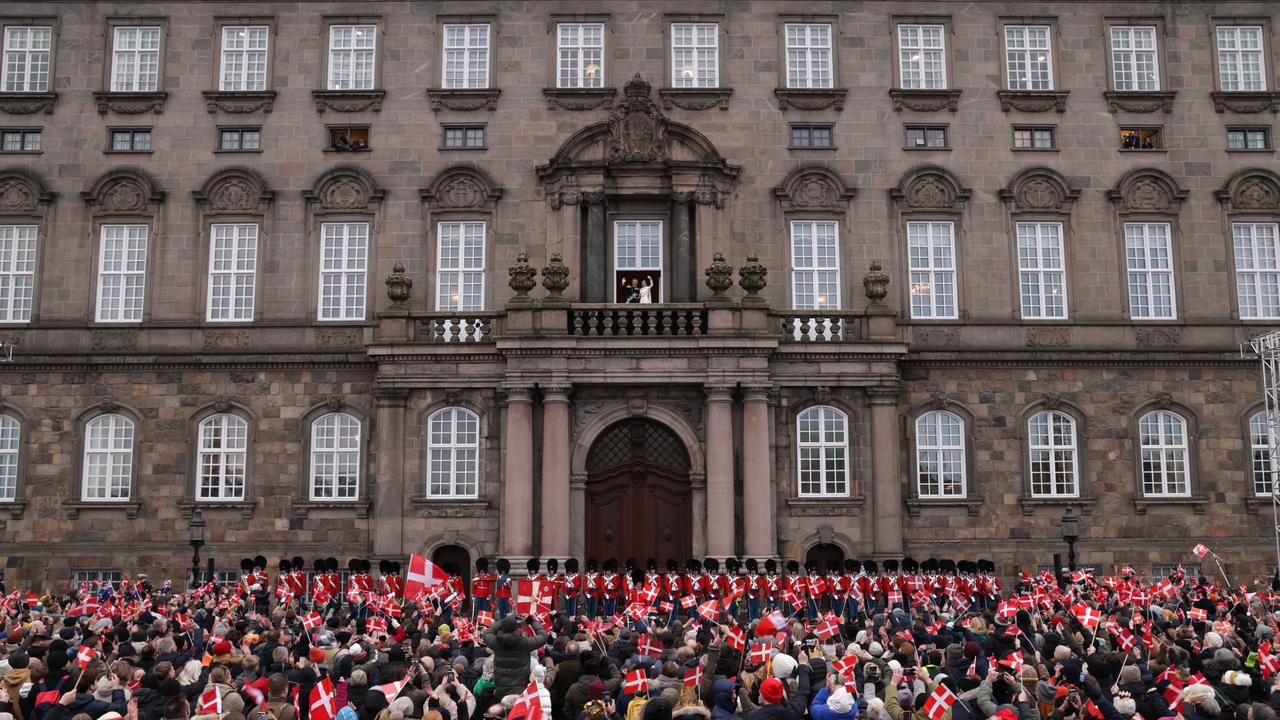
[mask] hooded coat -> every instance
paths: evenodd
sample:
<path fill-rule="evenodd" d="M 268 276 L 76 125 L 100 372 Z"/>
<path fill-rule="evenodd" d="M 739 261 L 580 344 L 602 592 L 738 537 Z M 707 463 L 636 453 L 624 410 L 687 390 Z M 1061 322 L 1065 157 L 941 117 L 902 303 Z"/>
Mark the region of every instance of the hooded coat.
<path fill-rule="evenodd" d="M 851 702 L 851 709 L 843 713 L 838 713 L 827 706 L 827 702 L 831 694 L 829 688 L 823 687 L 818 692 L 810 705 L 809 713 L 813 720 L 854 720 L 858 714 L 858 706 L 856 702 Z"/>
<path fill-rule="evenodd" d="M 492 650 L 494 657 L 494 669 L 495 697 L 499 700 L 507 695 L 520 694 L 528 686 L 531 669 L 529 653 L 547 644 L 547 636 L 543 626 L 536 619 L 530 619 L 530 625 L 536 634 L 532 637 L 526 635 L 518 629 L 513 618 L 508 617 L 498 625 L 485 632 L 483 637 L 485 645 Z"/>

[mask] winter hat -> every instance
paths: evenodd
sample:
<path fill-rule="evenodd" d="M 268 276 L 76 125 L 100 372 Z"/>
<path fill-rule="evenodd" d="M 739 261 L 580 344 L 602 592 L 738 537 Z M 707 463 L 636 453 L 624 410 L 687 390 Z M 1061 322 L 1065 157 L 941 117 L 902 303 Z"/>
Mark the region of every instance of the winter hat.
<path fill-rule="evenodd" d="M 884 651 L 883 646 L 878 642 L 872 642 L 869 647 L 868 651 L 874 658 L 879 658 L 883 655 Z"/>
<path fill-rule="evenodd" d="M 963 645 L 956 643 L 946 646 L 946 660 L 948 664 L 952 664 L 963 657 Z"/>
<path fill-rule="evenodd" d="M 1121 695 L 1115 698 L 1113 704 L 1116 710 L 1123 716 L 1133 716 L 1136 712 L 1136 704 L 1134 700 L 1125 693 L 1121 693 Z"/>
<path fill-rule="evenodd" d="M 1141 671 L 1137 666 L 1131 665 L 1126 665 L 1120 670 L 1118 682 L 1121 684 L 1133 684 L 1141 682 Z"/>
<path fill-rule="evenodd" d="M 782 702 L 785 695 L 785 689 L 783 683 L 776 678 L 767 678 L 761 685 L 760 690 L 760 698 L 767 704 L 777 704 Z"/>
<path fill-rule="evenodd" d="M 980 647 L 975 641 L 969 640 L 964 645 L 964 657 L 970 659 L 977 658 L 980 653 Z"/>
<path fill-rule="evenodd" d="M 1223 640 L 1220 634 L 1214 631 L 1210 631 L 1205 634 L 1203 644 L 1206 649 L 1213 648 L 1219 648 L 1223 646 Z"/>
<path fill-rule="evenodd" d="M 897 691 L 897 698 L 900 706 L 906 709 L 911 709 L 914 697 L 912 692 L 908 687 L 904 686 Z"/>
<path fill-rule="evenodd" d="M 233 652 L 233 646 L 231 642 L 225 639 L 215 643 L 213 650 L 213 655 L 217 656 L 228 655 Z"/>
<path fill-rule="evenodd" d="M 1062 645 L 1058 645 L 1054 650 L 1053 655 L 1055 662 L 1064 663 L 1071 659 L 1072 651 L 1068 646 Z"/>
<path fill-rule="evenodd" d="M 1252 685 L 1252 677 L 1246 673 L 1234 670 L 1230 670 L 1222 674 L 1222 681 L 1224 684 L 1241 687 L 1247 687 Z"/>
<path fill-rule="evenodd" d="M 598 678 L 591 681 L 587 687 L 587 696 L 588 700 L 600 700 L 603 696 L 605 692 L 605 684 Z"/>
<path fill-rule="evenodd" d="M 665 698 L 656 698 L 645 703 L 642 716 L 643 720 L 671 720 L 674 704 Z"/>
<path fill-rule="evenodd" d="M 797 661 L 791 656 L 783 654 L 779 654 L 774 657 L 772 662 L 773 676 L 781 680 L 786 680 L 790 678 L 798 665 Z"/>
<path fill-rule="evenodd" d="M 842 715 L 849 713 L 855 703 L 853 697 L 845 688 L 841 687 L 829 696 L 826 704 L 828 709 L 834 713 Z"/>
<path fill-rule="evenodd" d="M 867 703 L 868 714 L 873 718 L 878 718 L 887 717 L 884 701 L 878 697 L 872 697 Z"/>
<path fill-rule="evenodd" d="M 1235 659 L 1234 655 L 1230 650 L 1220 647 L 1214 651 L 1213 660 L 1220 663 L 1232 663 Z"/>
<path fill-rule="evenodd" d="M 159 688 L 160 694 L 164 697 L 173 697 L 182 694 L 182 686 L 176 679 L 168 678 L 161 682 Z"/>
<path fill-rule="evenodd" d="M 994 718 L 997 720 L 1018 720 L 1018 712 L 1014 709 L 1007 705 L 1005 706 L 1001 706 L 999 710 L 995 713 Z"/>

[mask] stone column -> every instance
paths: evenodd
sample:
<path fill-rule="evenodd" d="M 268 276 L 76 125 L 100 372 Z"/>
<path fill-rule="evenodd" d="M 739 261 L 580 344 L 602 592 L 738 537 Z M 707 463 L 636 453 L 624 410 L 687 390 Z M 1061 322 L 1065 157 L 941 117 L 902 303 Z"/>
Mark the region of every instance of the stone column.
<path fill-rule="evenodd" d="M 586 485 L 588 477 L 586 473 L 575 473 L 571 476 L 570 491 L 569 514 L 568 522 L 570 533 L 570 556 L 579 558 L 580 562 L 585 561 L 585 505 Z"/>
<path fill-rule="evenodd" d="M 565 517 L 571 506 L 569 385 L 540 385 L 543 396 L 542 454 L 541 477 L 542 492 L 541 503 L 541 557 L 563 560 L 570 555 L 570 527 L 576 519 Z"/>
<path fill-rule="evenodd" d="M 743 457 L 744 481 L 743 496 L 744 518 L 744 552 L 747 557 L 762 559 L 776 556 L 775 524 L 773 508 L 772 471 L 769 424 L 769 387 L 747 387 L 744 392 L 743 435 Z"/>
<path fill-rule="evenodd" d="M 588 203 L 586 256 L 582 276 L 584 300 L 591 303 L 608 302 L 612 300 L 609 294 L 612 290 L 613 276 L 608 270 L 608 250 L 606 218 L 606 194 L 602 191 L 585 192 L 584 197 Z"/>
<path fill-rule="evenodd" d="M 672 219 L 670 278 L 668 285 L 670 293 L 670 302 L 683 303 L 692 302 L 692 285 L 693 249 L 690 224 L 692 204 L 691 192 L 672 192 Z"/>
<path fill-rule="evenodd" d="M 532 387 L 523 385 L 503 386 L 505 394 L 505 416 L 504 437 L 505 455 L 500 535 L 502 554 L 512 561 L 513 566 L 522 565 L 523 559 L 532 556 L 533 452 Z"/>
<path fill-rule="evenodd" d="M 903 509 L 899 471 L 899 455 L 898 408 L 899 390 L 895 388 L 867 388 L 871 411 L 871 428 L 873 471 L 872 489 L 874 514 L 874 551 L 877 557 L 901 557 L 903 544 L 902 537 L 902 517 Z"/>
<path fill-rule="evenodd" d="M 374 506 L 371 515 L 374 521 L 373 551 L 374 557 L 400 557 L 404 555 L 403 538 L 404 510 L 404 447 L 405 419 L 408 390 L 399 388 L 375 388 L 374 393 L 376 409 L 377 448 L 376 457 L 376 491 L 373 497 Z"/>
<path fill-rule="evenodd" d="M 691 529 L 692 539 L 691 548 L 692 556 L 696 558 L 704 558 L 707 554 L 706 531 L 706 509 L 707 505 L 706 490 L 706 473 L 690 473 L 692 521 Z"/>
<path fill-rule="evenodd" d="M 706 517 L 707 555 L 721 559 L 735 555 L 735 502 L 733 456 L 732 401 L 732 387 L 725 385 L 706 386 L 706 458 L 707 466 Z"/>
<path fill-rule="evenodd" d="M 569 285 L 564 292 L 565 298 L 573 300 L 581 299 L 583 295 L 582 279 L 584 275 L 582 263 L 582 253 L 580 193 L 560 191 L 561 206 L 559 210 L 562 261 L 570 268 Z"/>

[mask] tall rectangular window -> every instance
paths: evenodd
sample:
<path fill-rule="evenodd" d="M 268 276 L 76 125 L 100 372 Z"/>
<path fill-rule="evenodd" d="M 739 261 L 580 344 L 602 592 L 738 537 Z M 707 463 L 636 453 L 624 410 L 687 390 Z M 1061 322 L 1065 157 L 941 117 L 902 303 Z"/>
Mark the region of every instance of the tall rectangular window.
<path fill-rule="evenodd" d="M 714 88 L 719 86 L 718 67 L 718 25 L 714 23 L 673 23 L 671 27 L 672 47 L 672 88 Z"/>
<path fill-rule="evenodd" d="M 1239 310 L 1242 319 L 1280 319 L 1280 249 L 1277 236 L 1277 225 L 1265 223 L 1236 223 L 1232 226 Z"/>
<path fill-rule="evenodd" d="M 375 87 L 376 38 L 376 25 L 332 25 L 330 29 L 328 90 L 369 90 Z"/>
<path fill-rule="evenodd" d="M 224 26 L 222 30 L 220 77 L 219 89 L 223 91 L 264 91 L 267 85 L 268 47 L 270 28 L 266 26 Z"/>
<path fill-rule="evenodd" d="M 832 57 L 832 25 L 823 23 L 815 24 L 786 23 L 784 28 L 786 46 L 787 88 L 833 88 Z"/>
<path fill-rule="evenodd" d="M 490 26 L 486 24 L 445 24 L 444 29 L 443 71 L 442 84 L 445 89 L 480 89 L 489 87 L 489 66 Z"/>
<path fill-rule="evenodd" d="M 358 321 L 365 319 L 366 280 L 369 242 L 369 224 L 361 222 L 325 223 L 321 225 L 322 249 L 320 277 L 319 320 Z"/>
<path fill-rule="evenodd" d="M 838 227 L 835 221 L 791 221 L 793 308 L 798 310 L 837 309 L 841 308 L 838 250 Z"/>
<path fill-rule="evenodd" d="M 1019 269 L 1019 283 L 1022 318 L 1027 319 L 1066 318 L 1067 312 L 1062 227 L 1061 223 L 1018 223 L 1016 228 Z"/>
<path fill-rule="evenodd" d="M 562 23 L 557 25 L 557 49 L 558 57 L 557 88 L 591 88 L 603 86 L 604 25 L 600 23 Z"/>
<path fill-rule="evenodd" d="M 915 25 L 903 24 L 898 26 L 898 43 L 901 87 L 905 89 L 945 89 L 947 85 L 944 37 L 945 29 L 943 25 Z"/>
<path fill-rule="evenodd" d="M 618 221 L 614 223 L 615 276 L 618 292 L 617 301 L 627 303 L 661 303 L 660 294 L 663 260 L 662 221 L 651 220 L 646 221 Z"/>
<path fill-rule="evenodd" d="M 1172 260 L 1170 224 L 1164 223 L 1126 223 L 1124 228 L 1130 315 L 1131 319 L 1176 319 L 1175 283 Z"/>
<path fill-rule="evenodd" d="M 102 225 L 101 232 L 96 319 L 100 322 L 141 322 L 143 311 L 147 257 L 148 225 Z"/>
<path fill-rule="evenodd" d="M 33 225 L 0 225 L 0 322 L 27 322 L 31 319 L 36 251 L 37 227 Z"/>
<path fill-rule="evenodd" d="M 1049 26 L 1037 26 L 1007 25 L 1005 29 L 1005 49 L 1008 89 L 1030 91 L 1053 90 L 1052 63 L 1052 54 Z"/>
<path fill-rule="evenodd" d="M 437 225 L 438 245 L 437 280 L 437 310 L 479 311 L 484 309 L 485 259 L 486 222 L 442 222 Z"/>
<path fill-rule="evenodd" d="M 52 28 L 48 26 L 13 26 L 5 28 L 3 67 L 0 72 L 3 77 L 2 92 L 47 92 L 50 88 L 49 80 L 52 44 Z"/>
<path fill-rule="evenodd" d="M 912 318 L 952 319 L 958 317 L 956 298 L 956 272 L 954 242 L 954 225 L 949 222 L 909 222 L 907 226 L 911 305 Z"/>
<path fill-rule="evenodd" d="M 1115 91 L 1160 91 L 1160 86 L 1157 47 L 1157 28 L 1152 26 L 1112 26 L 1110 35 L 1112 60 L 1113 83 Z"/>
<path fill-rule="evenodd" d="M 111 85 L 111 92 L 153 92 L 159 89 L 159 65 L 161 28 L 156 26 L 114 28 Z"/>
<path fill-rule="evenodd" d="M 1220 85 L 1222 91 L 1263 91 L 1267 89 L 1263 40 L 1263 28 L 1259 26 L 1218 26 L 1216 32 Z"/>
<path fill-rule="evenodd" d="M 213 224 L 211 228 L 211 238 L 207 319 L 211 321 L 249 321 L 253 319 L 255 294 L 257 246 L 259 227 L 255 224 Z"/>

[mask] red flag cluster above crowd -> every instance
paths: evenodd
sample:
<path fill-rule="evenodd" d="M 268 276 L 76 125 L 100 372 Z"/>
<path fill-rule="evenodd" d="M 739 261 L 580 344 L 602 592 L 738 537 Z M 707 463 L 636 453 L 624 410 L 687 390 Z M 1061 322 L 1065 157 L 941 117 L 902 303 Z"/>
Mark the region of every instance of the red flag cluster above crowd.
<path fill-rule="evenodd" d="M 1273 720 L 1280 703 L 1280 660 L 1274 647 L 1280 598 L 1273 589 L 1238 587 L 1181 570 L 1166 578 L 1145 578 L 1124 567 L 1114 577 L 1082 572 L 1019 574 L 1013 587 L 1004 592 L 990 563 L 938 561 L 841 564 L 822 573 L 815 566 L 739 563 L 595 564 L 529 562 L 526 577 L 511 578 L 509 562 L 479 562 L 469 588 L 457 570 L 414 555 L 405 566 L 383 561 L 375 578 L 367 561 L 353 560 L 343 578 L 334 559 L 318 560 L 310 573 L 299 558 L 285 560 L 270 574 L 265 558 L 246 559 L 239 582 L 177 589 L 168 580 L 157 589 L 141 574 L 115 582 L 86 583 L 55 595 L 13 590 L 4 596 L 0 643 L 0 720 L 503 720 L 669 720 L 676 718 L 783 720 L 1043 720 Z"/>

